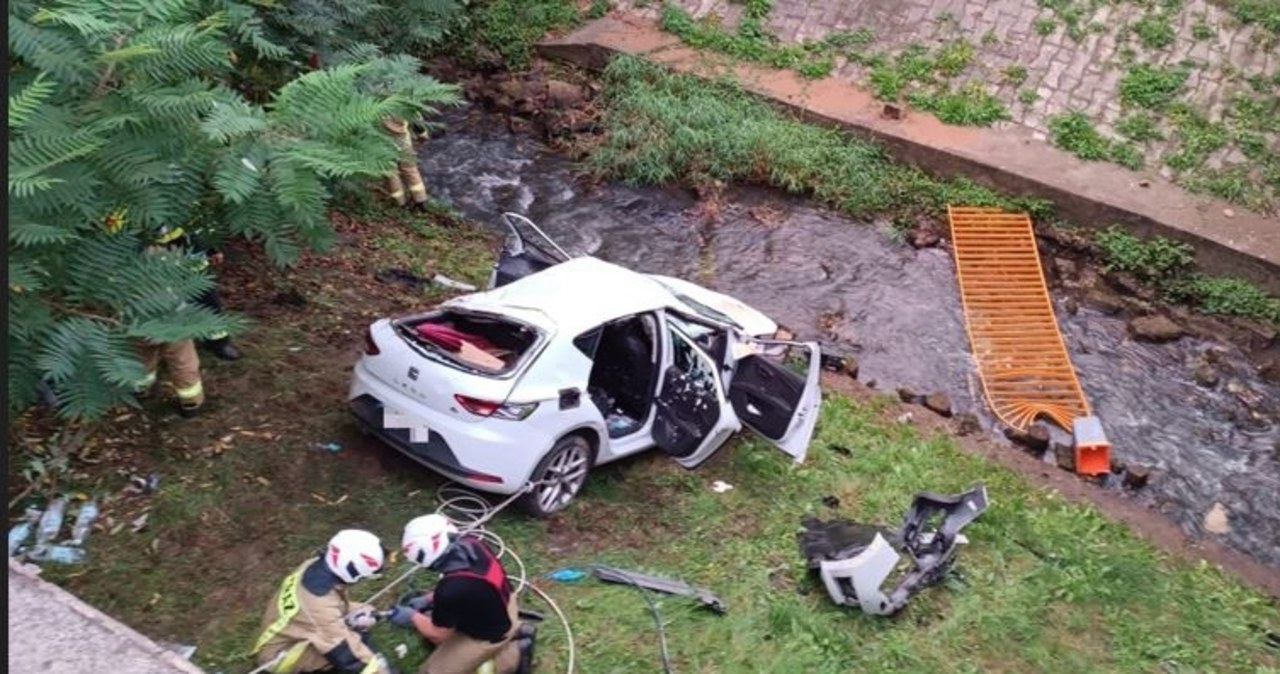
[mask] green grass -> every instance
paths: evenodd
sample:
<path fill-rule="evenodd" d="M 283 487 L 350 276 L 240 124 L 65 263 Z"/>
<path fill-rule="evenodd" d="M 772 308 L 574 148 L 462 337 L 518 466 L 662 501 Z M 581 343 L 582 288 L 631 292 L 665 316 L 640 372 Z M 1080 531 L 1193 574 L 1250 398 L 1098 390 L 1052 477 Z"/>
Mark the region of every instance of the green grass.
<path fill-rule="evenodd" d="M 749 182 L 771 185 L 795 193 L 808 194 L 859 218 L 881 213 L 925 211 L 940 212 L 948 202 L 1018 205 L 1042 214 L 1047 204 L 1007 199 L 967 181 L 943 181 L 932 178 L 918 169 L 894 162 L 877 145 L 853 139 L 837 131 L 805 124 L 778 112 L 729 81 L 707 82 L 688 75 L 677 75 L 637 58 L 618 58 L 605 70 L 605 141 L 589 156 L 588 165 L 597 176 L 644 184 L 699 184 L 715 180 Z"/>
<path fill-rule="evenodd" d="M 1021 85 L 1027 80 L 1028 72 L 1025 66 L 1019 65 L 1014 65 L 1005 68 L 1002 72 L 1004 81 L 1014 85 Z"/>
<path fill-rule="evenodd" d="M 1201 166 L 1211 154 L 1226 147 L 1230 140 L 1229 130 L 1221 122 L 1212 122 L 1200 111 L 1190 106 L 1180 105 L 1174 107 L 1170 113 L 1173 126 L 1173 135 L 1178 147 L 1175 151 L 1165 156 L 1165 164 L 1178 171 L 1189 171 Z"/>
<path fill-rule="evenodd" d="M 1134 170 L 1141 168 L 1144 163 L 1143 155 L 1134 144 L 1116 142 L 1103 136 L 1094 126 L 1089 117 L 1081 111 L 1072 110 L 1049 118 L 1048 123 L 1052 144 L 1071 153 L 1079 158 L 1091 161 L 1111 161 Z"/>
<path fill-rule="evenodd" d="M 1154 50 L 1169 47 L 1175 42 L 1176 35 L 1169 16 L 1163 13 L 1146 14 L 1134 25 L 1133 31 L 1138 37 L 1140 42 L 1145 48 Z"/>
<path fill-rule="evenodd" d="M 1026 106 L 1032 105 L 1038 100 L 1039 96 L 1036 90 L 1027 88 L 1029 89 L 1023 89 L 1018 92 L 1018 98 L 1019 102 Z"/>
<path fill-rule="evenodd" d="M 671 3 L 663 4 L 660 23 L 662 29 L 678 37 L 689 46 L 716 51 L 740 60 L 763 64 L 778 68 L 793 69 L 805 77 L 815 79 L 829 75 L 833 69 L 835 56 L 848 48 L 857 48 L 862 39 L 858 34 L 840 34 L 821 41 L 807 41 L 797 44 L 782 44 L 764 25 L 772 5 L 766 0 L 746 0 L 744 12 L 736 32 L 728 32 L 721 26 L 717 17 L 710 15 L 701 19 L 695 19 L 683 9 Z"/>
<path fill-rule="evenodd" d="M 465 35 L 459 37 L 465 44 L 457 50 L 463 53 L 472 52 L 476 43 L 498 53 L 510 69 L 519 70 L 527 67 L 532 58 L 534 45 L 549 32 L 575 25 L 582 19 L 573 0 L 487 0 L 471 9 L 472 25 Z"/>
<path fill-rule="evenodd" d="M 975 80 L 967 82 L 958 88 L 931 92 L 918 91 L 908 94 L 907 99 L 915 107 L 931 112 L 942 121 L 948 124 L 966 126 L 989 126 L 996 122 L 1010 119 L 1009 113 L 1003 102 L 989 92 L 983 82 Z"/>
<path fill-rule="evenodd" d="M 1216 35 L 1213 29 L 1207 22 L 1200 20 L 1195 23 L 1192 28 L 1192 38 L 1198 41 L 1203 41 L 1211 39 Z"/>
<path fill-rule="evenodd" d="M 1134 65 L 1126 71 L 1120 82 L 1120 98 L 1123 104 L 1150 109 L 1160 109 L 1165 107 L 1175 99 L 1182 91 L 1190 72 L 1186 67 L 1164 68 L 1143 63 Z"/>
<path fill-rule="evenodd" d="M 541 577 L 559 567 L 601 562 L 681 578 L 714 591 L 729 608 L 724 617 L 706 613 L 686 598 L 657 596 L 676 671 L 768 672 L 935 671 L 1157 671 L 1172 658 L 1186 671 L 1255 672 L 1278 663 L 1259 629 L 1280 619 L 1275 605 L 1208 566 L 1172 561 L 1090 507 L 1077 505 L 941 438 L 929 438 L 884 418 L 877 402 L 861 403 L 836 395 L 827 399 L 807 463 L 798 466 L 767 444 L 744 436 L 697 471 L 687 471 L 656 455 L 597 471 L 575 504 L 551 523 L 504 513 L 491 523 L 568 615 L 578 647 L 578 672 L 652 672 L 658 667 L 656 636 L 645 601 L 633 589 L 594 582 L 558 583 Z M 246 445 L 215 461 L 167 460 L 191 480 L 166 482 L 156 500 L 153 528 L 144 535 L 94 540 L 83 595 L 150 634 L 199 645 L 196 660 L 210 670 L 247 671 L 243 652 L 256 634 L 260 613 L 283 576 L 339 526 L 361 526 L 394 540 L 406 520 L 431 508 L 436 479 L 405 464 L 354 480 L 348 468 L 359 456 L 318 454 L 294 459 L 307 462 L 305 490 L 275 499 L 275 512 L 255 512 L 254 483 L 240 474 L 261 474 L 279 463 L 280 447 Z M 896 526 L 917 491 L 958 492 L 985 481 L 993 503 L 965 532 L 971 542 L 960 550 L 955 578 L 921 593 L 893 620 L 834 606 L 799 558 L 793 533 L 803 516 L 844 517 Z M 143 555 L 131 547 L 196 535 L 224 537 L 257 560 L 247 574 L 243 556 Z M 386 652 L 401 642 L 411 647 L 396 668 L 412 672 L 424 656 L 420 641 L 398 628 L 381 624 L 372 635 Z M 562 671 L 565 663 L 563 631 L 551 621 L 539 631 L 539 671 Z M 355 599 L 367 597 L 386 580 L 353 587 Z M 209 606 L 211 587 L 239 600 Z M 735 485 L 729 493 L 716 494 L 707 487 L 714 478 Z M 322 504 L 305 491 L 333 500 L 345 492 L 350 498 L 338 506 Z M 841 499 L 835 512 L 820 505 L 824 494 Z M 526 606 L 550 614 L 538 599 L 526 595 Z M 433 576 L 420 572 L 413 583 L 425 588 Z M 337 417 L 324 419 L 320 430 L 345 423 Z M 392 564 L 385 579 L 399 576 L 405 566 Z M 853 450 L 852 458 L 832 452 L 834 444 Z M 65 579 L 67 569 L 49 568 L 45 574 Z M 235 537 L 248 526 L 261 538 Z M 280 523 L 275 530 L 258 525 L 264 520 Z"/>
<path fill-rule="evenodd" d="M 1152 115 L 1139 112 L 1125 116 L 1117 122 L 1116 129 L 1120 135 L 1134 142 L 1141 143 L 1163 139 L 1163 134 L 1159 131 L 1157 119 Z"/>
<path fill-rule="evenodd" d="M 1194 251 L 1189 245 L 1161 237 L 1143 240 L 1115 225 L 1096 234 L 1094 238 L 1101 251 L 1106 270 L 1129 272 L 1156 288 L 1166 301 L 1187 303 L 1208 314 L 1242 316 L 1259 319 L 1280 327 L 1280 299 L 1239 278 L 1207 276 L 1194 271 Z"/>
<path fill-rule="evenodd" d="M 1244 24 L 1256 24 L 1273 35 L 1280 35 L 1280 3 L 1275 0 L 1235 0 L 1225 5 L 1230 12 Z"/>
<path fill-rule="evenodd" d="M 1047 36 L 1053 33 L 1057 29 L 1057 24 L 1054 19 L 1046 17 L 1036 19 L 1033 23 L 1033 28 L 1040 36 Z"/>

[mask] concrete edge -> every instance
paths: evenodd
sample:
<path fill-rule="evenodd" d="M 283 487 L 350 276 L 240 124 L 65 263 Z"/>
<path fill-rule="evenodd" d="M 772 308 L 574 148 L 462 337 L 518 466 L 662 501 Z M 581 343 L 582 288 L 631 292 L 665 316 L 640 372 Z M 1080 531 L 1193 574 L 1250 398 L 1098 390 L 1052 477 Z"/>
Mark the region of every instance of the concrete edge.
<path fill-rule="evenodd" d="M 1280 219 L 1253 213 L 1218 199 L 1194 196 L 1160 176 L 1137 173 L 1109 163 L 1083 161 L 1033 138 L 1023 129 L 985 129 L 947 126 L 925 113 L 909 111 L 902 120 L 888 120 L 880 114 L 884 104 L 853 84 L 831 78 L 809 82 L 793 72 L 738 63 L 684 46 L 677 37 L 661 32 L 654 21 L 631 16 L 597 19 L 571 33 L 543 41 L 537 49 L 544 56 L 600 71 L 615 54 L 641 56 L 677 71 L 705 78 L 725 74 L 735 75 L 744 88 L 801 119 L 879 142 L 894 158 L 948 178 L 962 177 L 1007 193 L 1051 199 L 1062 217 L 1074 224 L 1095 229 L 1118 224 L 1143 237 L 1161 235 L 1195 246 L 1199 267 L 1207 273 L 1244 278 L 1280 297 Z"/>
<path fill-rule="evenodd" d="M 14 558 L 9 557 L 9 571 L 33 585 L 35 590 L 49 596 L 50 600 L 67 607 L 110 632 L 116 637 L 137 647 L 147 655 L 162 661 L 176 671 L 191 674 L 207 674 L 204 670 L 172 651 L 161 646 L 148 637 L 88 604 L 64 589 L 38 576 L 40 569 L 33 565 L 19 563 Z"/>

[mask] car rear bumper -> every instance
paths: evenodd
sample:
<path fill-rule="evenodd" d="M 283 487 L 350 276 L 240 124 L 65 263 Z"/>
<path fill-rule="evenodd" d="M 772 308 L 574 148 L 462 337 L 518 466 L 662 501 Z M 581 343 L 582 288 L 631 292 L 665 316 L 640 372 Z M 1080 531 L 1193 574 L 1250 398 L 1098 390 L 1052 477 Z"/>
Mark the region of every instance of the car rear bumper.
<path fill-rule="evenodd" d="M 465 432 L 469 429 L 479 430 L 480 424 L 464 424 L 463 429 L 451 433 L 447 417 L 424 412 L 407 397 L 382 383 L 357 363 L 349 395 L 348 407 L 355 418 L 365 430 L 414 461 L 450 479 L 480 491 L 501 494 L 513 494 L 523 486 L 540 455 L 530 453 L 528 444 L 494 442 L 492 437 L 474 438 Z M 415 411 L 429 428 L 425 441 L 415 441 L 409 428 L 387 428 L 384 423 L 383 408 L 388 405 L 395 409 Z M 487 457 L 489 461 L 472 461 L 472 457 Z M 511 434 L 514 438 L 518 429 L 513 428 Z"/>

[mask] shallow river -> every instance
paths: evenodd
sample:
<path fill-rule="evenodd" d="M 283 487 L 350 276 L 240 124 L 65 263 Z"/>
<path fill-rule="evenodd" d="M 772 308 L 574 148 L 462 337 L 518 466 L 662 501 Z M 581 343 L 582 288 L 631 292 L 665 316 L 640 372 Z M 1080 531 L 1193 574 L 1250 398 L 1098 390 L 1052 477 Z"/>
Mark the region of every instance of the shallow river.
<path fill-rule="evenodd" d="M 446 134 L 423 145 L 420 153 L 425 181 L 435 197 L 450 203 L 469 217 L 497 225 L 500 212 L 512 211 L 529 216 L 565 247 L 643 271 L 679 276 L 731 294 L 757 307 L 804 338 L 819 339 L 859 358 L 862 379 L 873 379 L 882 391 L 904 386 L 921 393 L 948 392 L 958 412 L 974 412 L 990 427 L 968 346 L 951 256 L 945 248 L 914 250 L 893 240 L 883 223 L 858 222 L 768 189 L 729 189 L 718 221 L 709 227 L 693 210 L 694 200 L 683 191 L 610 185 L 589 189 L 577 179 L 574 164 L 534 141 L 508 133 L 500 119 L 476 113 L 451 114 Z M 1254 378 L 1239 349 L 1187 338 L 1166 346 L 1128 340 L 1124 321 L 1084 309 L 1070 316 L 1057 297 L 1059 318 L 1081 382 L 1112 443 L 1113 457 L 1129 464 L 1146 464 L 1166 473 L 1135 497 L 1151 500 L 1193 534 L 1203 533 L 1203 519 L 1218 502 L 1230 512 L 1227 543 L 1280 569 L 1280 425 L 1238 428 L 1234 421 L 1247 415 L 1241 402 L 1225 383 L 1232 378 L 1265 400 L 1280 401 L 1280 388 Z M 1212 391 L 1196 385 L 1189 377 L 1191 360 L 1208 348 L 1220 349 L 1224 383 Z"/>

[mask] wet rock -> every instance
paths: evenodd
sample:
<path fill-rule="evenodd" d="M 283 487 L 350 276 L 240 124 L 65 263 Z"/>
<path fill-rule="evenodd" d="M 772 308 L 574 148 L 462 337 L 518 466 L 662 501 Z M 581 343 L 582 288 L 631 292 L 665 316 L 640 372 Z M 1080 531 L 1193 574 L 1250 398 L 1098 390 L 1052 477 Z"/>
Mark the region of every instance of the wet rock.
<path fill-rule="evenodd" d="M 821 364 L 823 368 L 832 372 L 845 374 L 852 378 L 856 379 L 859 371 L 859 363 L 856 357 L 849 355 L 840 355 L 823 352 L 821 356 Z"/>
<path fill-rule="evenodd" d="M 1080 308 L 1079 302 L 1074 297 L 1068 297 L 1063 302 L 1063 309 L 1071 316 L 1077 315 Z"/>
<path fill-rule="evenodd" d="M 1158 315 L 1142 316 L 1131 320 L 1128 326 L 1129 332 L 1135 340 L 1157 343 L 1174 341 L 1182 337 L 1185 333 L 1183 328 L 1166 316 Z"/>
<path fill-rule="evenodd" d="M 546 84 L 546 105 L 551 108 L 559 109 L 573 108 L 582 104 L 587 100 L 587 93 L 581 86 L 558 80 L 549 80 Z"/>
<path fill-rule="evenodd" d="M 1135 465 L 1128 468 L 1124 475 L 1123 483 L 1126 487 L 1136 490 L 1143 488 L 1148 484 L 1151 475 L 1151 471 L 1150 467 L 1142 465 Z"/>
<path fill-rule="evenodd" d="M 1191 376 L 1193 380 L 1198 385 L 1205 388 L 1212 388 L 1216 387 L 1220 380 L 1220 375 L 1214 365 L 1206 360 L 1199 360 L 1193 367 L 1191 371 Z"/>
<path fill-rule="evenodd" d="M 951 417 L 953 413 L 952 411 L 951 400 L 947 394 L 939 392 L 926 395 L 922 403 L 926 408 L 944 417 Z"/>
<path fill-rule="evenodd" d="M 1026 432 L 1011 428 L 1005 428 L 1004 435 L 1013 442 L 1021 445 L 1037 455 L 1042 454 L 1049 448 L 1051 436 L 1049 429 L 1042 424 L 1034 424 Z"/>
<path fill-rule="evenodd" d="M 973 414 L 965 413 L 956 416 L 954 422 L 954 433 L 958 436 L 967 436 L 982 431 L 981 423 L 977 416 Z"/>
<path fill-rule="evenodd" d="M 1068 445 L 1058 444 L 1053 447 L 1055 462 L 1061 469 L 1071 472 L 1075 472 L 1075 455 L 1074 448 Z"/>
<path fill-rule="evenodd" d="M 1274 358 L 1262 364 L 1258 369 L 1258 376 L 1269 383 L 1280 385 L 1280 358 Z"/>
<path fill-rule="evenodd" d="M 897 387 L 897 393 L 901 401 L 907 403 L 916 403 L 920 398 L 913 390 L 905 387 Z"/>
<path fill-rule="evenodd" d="M 1141 281 L 1135 275 L 1125 272 L 1113 272 L 1107 276 L 1110 283 L 1118 290 L 1124 293 L 1146 300 L 1154 299 L 1155 295 L 1154 289 Z"/>
<path fill-rule="evenodd" d="M 507 119 L 508 130 L 514 134 L 521 134 L 528 133 L 532 126 L 530 121 L 524 118 L 508 114 Z"/>
<path fill-rule="evenodd" d="M 525 82 L 517 79 L 498 81 L 495 86 L 495 92 L 500 95 L 513 102 L 529 98 L 529 93 Z"/>
<path fill-rule="evenodd" d="M 1107 315 L 1114 315 L 1123 310 L 1124 306 L 1122 299 L 1113 293 L 1099 288 L 1092 288 L 1085 293 L 1084 300 L 1085 304 Z"/>
<path fill-rule="evenodd" d="M 911 246 L 916 249 L 928 248 L 937 246 L 941 241 L 940 235 L 931 229 L 918 228 L 909 232 L 908 241 Z"/>
<path fill-rule="evenodd" d="M 1156 313 L 1155 305 L 1145 300 L 1134 297 L 1125 296 L 1121 298 L 1124 309 L 1134 316 L 1146 316 Z"/>
<path fill-rule="evenodd" d="M 1206 514 L 1203 521 L 1203 526 L 1206 532 L 1223 535 L 1230 533 L 1231 529 L 1228 509 L 1221 502 L 1215 502 L 1211 509 Z"/>
<path fill-rule="evenodd" d="M 1078 267 L 1075 261 L 1067 258 L 1058 257 L 1053 259 L 1053 267 L 1057 275 L 1061 278 L 1074 278 L 1078 273 Z"/>

